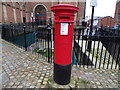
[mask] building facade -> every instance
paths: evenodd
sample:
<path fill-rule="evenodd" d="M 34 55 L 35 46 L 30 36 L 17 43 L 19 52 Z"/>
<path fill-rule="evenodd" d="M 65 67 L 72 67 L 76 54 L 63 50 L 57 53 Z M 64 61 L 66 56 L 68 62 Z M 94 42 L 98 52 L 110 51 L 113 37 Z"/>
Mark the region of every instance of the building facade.
<path fill-rule="evenodd" d="M 71 4 L 80 8 L 79 9 L 78 13 L 76 13 L 75 18 L 76 24 L 80 24 L 80 23 L 84 17 L 85 15 L 84 16 L 85 12 L 85 2 L 81 1 L 82 2 L 78 2 L 78 0 L 73 0 L 76 2 L 60 2 L 60 0 L 57 1 L 59 2 L 25 2 L 26 1 L 24 0 L 24 2 L 14 2 L 12 0 L 9 2 L 5 2 L 6 1 L 4 0 L 5 1 L 0 3 L 1 12 L 2 12 L 1 14 L 3 15 L 0 15 L 1 17 L 0 16 L 0 21 L 3 23 L 8 23 L 12 22 L 13 23 L 17 23 L 30 22 L 35 21 L 39 22 L 40 25 L 41 23 L 45 24 L 50 21 L 53 23 L 52 21 L 54 20 L 54 15 L 52 11 L 51 13 L 51 6 L 58 4 Z"/>
<path fill-rule="evenodd" d="M 99 26 L 99 22 L 101 18 L 102 19 L 104 17 L 94 16 L 93 21 L 93 26 Z M 91 20 L 90 18 L 87 22 L 90 27 L 91 24 Z"/>
<path fill-rule="evenodd" d="M 117 0 L 115 10 L 114 18 L 113 18 L 110 16 L 102 17 L 104 18 L 99 19 L 99 25 L 105 27 L 106 26 L 111 28 L 115 25 L 119 24 L 120 26 L 120 0 Z"/>
<path fill-rule="evenodd" d="M 112 28 L 113 27 L 115 22 L 114 20 L 115 19 L 110 16 L 105 16 L 107 17 L 104 17 L 100 19 L 99 18 L 98 25 L 100 26 Z"/>

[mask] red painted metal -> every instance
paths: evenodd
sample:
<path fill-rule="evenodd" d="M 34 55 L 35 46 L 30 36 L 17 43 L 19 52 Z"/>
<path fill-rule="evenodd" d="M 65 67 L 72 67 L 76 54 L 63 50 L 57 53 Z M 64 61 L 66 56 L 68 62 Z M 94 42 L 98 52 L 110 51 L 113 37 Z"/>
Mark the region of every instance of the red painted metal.
<path fill-rule="evenodd" d="M 79 8 L 72 5 L 66 4 L 58 4 L 60 5 L 56 5 L 52 7 L 51 6 L 51 10 L 54 12 L 55 18 L 55 34 L 54 41 L 55 39 L 54 50 L 55 48 L 54 53 L 55 53 L 54 58 L 54 62 L 59 65 L 68 65 L 72 63 L 72 44 L 73 38 L 74 22 L 74 16 L 75 12 L 77 12 Z M 61 35 L 60 33 L 61 27 L 61 23 L 68 23 L 68 35 Z"/>

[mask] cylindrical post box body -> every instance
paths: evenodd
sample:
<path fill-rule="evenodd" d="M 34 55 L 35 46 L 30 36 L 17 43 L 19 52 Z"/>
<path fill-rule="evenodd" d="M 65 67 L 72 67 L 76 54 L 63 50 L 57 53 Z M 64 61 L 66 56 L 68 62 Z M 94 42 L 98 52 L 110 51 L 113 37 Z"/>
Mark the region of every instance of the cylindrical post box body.
<path fill-rule="evenodd" d="M 72 42 L 73 38 L 74 24 L 74 15 L 76 11 L 77 13 L 78 9 L 78 8 L 72 5 L 64 4 L 61 4 L 53 6 L 52 5 L 51 9 L 54 13 L 55 19 L 55 31 L 54 36 L 55 34 L 54 38 L 55 42 L 54 40 L 54 81 L 59 84 L 64 85 L 69 83 L 70 82 L 71 72 L 72 55 Z"/>

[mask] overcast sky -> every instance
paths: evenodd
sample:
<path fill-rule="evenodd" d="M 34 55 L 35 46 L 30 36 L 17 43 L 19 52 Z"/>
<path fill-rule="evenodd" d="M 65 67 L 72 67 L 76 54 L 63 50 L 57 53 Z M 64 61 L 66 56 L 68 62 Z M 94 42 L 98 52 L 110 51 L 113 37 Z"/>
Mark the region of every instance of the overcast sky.
<path fill-rule="evenodd" d="M 94 16 L 110 16 L 114 17 L 115 9 L 116 5 L 116 1 L 118 0 L 97 0 L 97 6 L 95 7 Z M 90 6 L 90 1 L 92 0 L 87 0 L 86 7 L 86 16 L 91 16 L 92 8 Z"/>

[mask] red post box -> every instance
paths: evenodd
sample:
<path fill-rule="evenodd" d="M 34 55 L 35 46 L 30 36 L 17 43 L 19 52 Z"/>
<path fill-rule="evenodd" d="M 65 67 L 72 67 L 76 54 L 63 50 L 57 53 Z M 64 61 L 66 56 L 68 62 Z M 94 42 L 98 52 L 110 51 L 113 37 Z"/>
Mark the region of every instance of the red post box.
<path fill-rule="evenodd" d="M 54 81 L 59 84 L 64 85 L 68 84 L 69 83 L 70 83 L 71 74 L 71 70 L 72 56 L 72 42 L 73 38 L 74 24 L 74 15 L 78 10 L 79 8 L 72 5 L 66 4 L 60 4 L 58 5 L 52 6 L 51 9 L 54 13 L 55 19 L 54 24 L 55 22 L 55 28 L 54 35 L 55 33 L 54 40 L 55 40 L 54 43 L 54 55 L 55 53 L 54 58 Z"/>

